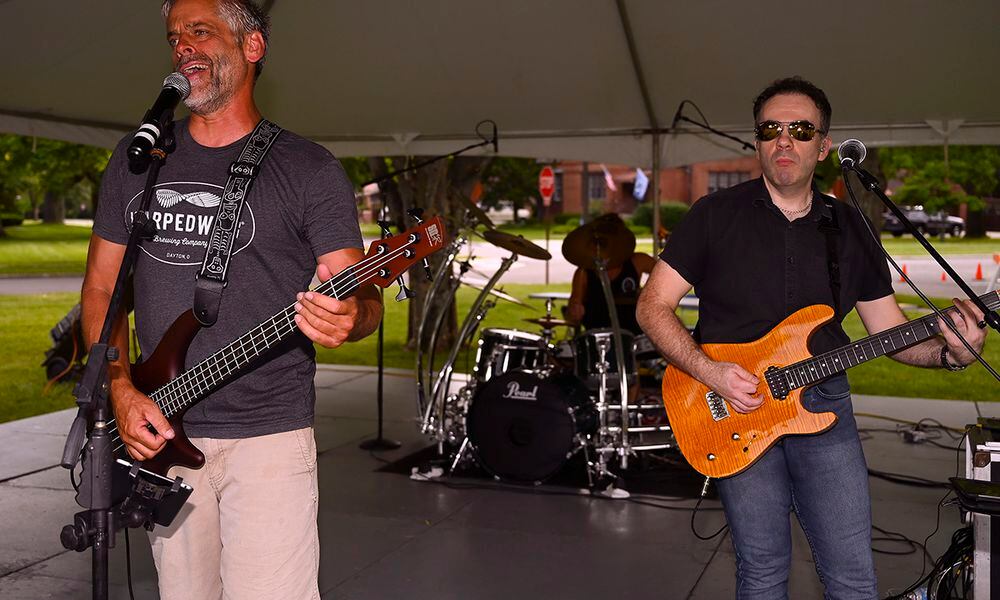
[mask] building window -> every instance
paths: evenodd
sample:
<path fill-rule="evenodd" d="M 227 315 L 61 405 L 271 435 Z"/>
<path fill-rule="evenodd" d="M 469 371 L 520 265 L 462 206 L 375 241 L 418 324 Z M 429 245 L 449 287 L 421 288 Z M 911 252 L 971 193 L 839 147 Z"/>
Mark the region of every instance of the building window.
<path fill-rule="evenodd" d="M 711 194 L 717 191 L 729 188 L 750 179 L 750 172 L 742 171 L 709 171 L 708 188 L 707 193 Z"/>
<path fill-rule="evenodd" d="M 597 200 L 606 199 L 606 185 L 605 178 L 603 173 L 589 173 L 589 198 Z"/>
<path fill-rule="evenodd" d="M 552 200 L 553 203 L 557 203 L 562 202 L 563 194 L 563 173 L 560 171 L 555 171 L 555 188 Z"/>

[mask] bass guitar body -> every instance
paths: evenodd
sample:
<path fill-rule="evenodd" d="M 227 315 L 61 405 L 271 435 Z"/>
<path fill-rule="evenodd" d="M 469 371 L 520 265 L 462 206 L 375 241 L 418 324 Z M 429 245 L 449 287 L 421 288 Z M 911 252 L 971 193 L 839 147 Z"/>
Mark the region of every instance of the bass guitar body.
<path fill-rule="evenodd" d="M 714 391 L 673 366 L 669 366 L 664 374 L 662 391 L 665 407 L 680 450 L 691 465 L 699 472 L 709 477 L 720 478 L 735 474 L 747 468 L 781 438 L 788 435 L 817 433 L 832 427 L 838 418 L 831 413 L 811 413 L 800 404 L 802 388 L 793 390 L 783 399 L 773 397 L 764 379 L 768 367 L 792 364 L 810 357 L 806 343 L 812 332 L 832 318 L 834 312 L 828 306 L 815 305 L 796 312 L 762 338 L 746 344 L 706 344 L 701 347 L 704 353 L 713 360 L 738 364 L 761 379 L 757 392 L 764 396 L 764 402 L 750 414 L 737 413 L 731 405 Z"/>
<path fill-rule="evenodd" d="M 149 394 L 184 373 L 187 350 L 201 327 L 191 310 L 181 314 L 170 327 L 155 350 L 148 358 L 132 366 L 131 370 L 133 383 L 139 391 Z M 156 456 L 142 462 L 143 468 L 166 477 L 167 469 L 176 465 L 198 470 L 204 465 L 205 459 L 204 454 L 187 439 L 183 427 L 183 417 L 192 404 L 178 404 L 177 412 L 166 417 L 174 430 L 175 435 Z"/>

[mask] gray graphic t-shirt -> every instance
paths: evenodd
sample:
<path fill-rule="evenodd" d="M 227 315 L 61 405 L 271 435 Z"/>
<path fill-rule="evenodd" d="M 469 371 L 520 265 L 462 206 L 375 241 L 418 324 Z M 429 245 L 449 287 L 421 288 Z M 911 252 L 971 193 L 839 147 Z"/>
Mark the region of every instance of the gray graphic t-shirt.
<path fill-rule="evenodd" d="M 340 164 L 325 148 L 284 130 L 266 155 L 242 213 L 216 325 L 201 330 L 193 341 L 186 356 L 186 369 L 233 341 L 294 302 L 296 293 L 307 289 L 321 254 L 362 245 L 353 188 Z M 201 146 L 189 136 L 186 119 L 175 123 L 177 149 L 167 157 L 159 175 L 149 211 L 159 233 L 152 239 L 143 242 L 135 270 L 135 320 L 140 349 L 148 355 L 153 352 L 176 317 L 192 308 L 195 277 L 200 268 L 231 163 L 239 156 L 247 137 L 221 149 Z M 297 332 L 245 372 L 191 408 L 183 419 L 187 435 L 194 437 L 244 438 L 292 430 L 312 424 L 315 400 L 313 343 Z M 94 232 L 106 240 L 123 245 L 127 241 L 134 213 L 139 207 L 146 174 L 134 175 L 128 169 L 125 151 L 131 136 L 119 143 L 104 174 Z"/>

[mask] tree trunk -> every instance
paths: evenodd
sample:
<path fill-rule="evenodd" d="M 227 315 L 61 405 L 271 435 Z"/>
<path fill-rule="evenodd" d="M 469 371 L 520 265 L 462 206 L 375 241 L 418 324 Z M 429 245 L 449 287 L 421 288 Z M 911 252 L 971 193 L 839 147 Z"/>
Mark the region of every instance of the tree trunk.
<path fill-rule="evenodd" d="M 49 224 L 62 224 L 65 219 L 65 203 L 62 198 L 52 191 L 46 191 L 45 194 L 42 209 L 42 218 L 44 223 Z"/>
<path fill-rule="evenodd" d="M 438 161 L 415 171 L 398 176 L 382 185 L 383 198 L 389 208 L 389 220 L 402 231 L 415 224 L 406 212 L 415 207 L 423 208 L 425 217 L 439 216 L 443 218 L 450 239 L 456 235 L 465 211 L 459 195 L 468 197 L 489 160 L 484 157 L 457 157 Z M 409 301 L 408 314 L 407 349 L 415 350 L 418 342 L 417 336 L 427 294 L 432 283 L 428 281 L 422 265 L 418 263 L 409 271 L 408 286 L 417 295 Z M 436 306 L 429 313 L 431 320 L 441 310 L 448 310 L 438 337 L 437 352 L 443 352 L 454 343 L 459 316 L 453 299 L 439 298 L 435 299 Z M 402 170 L 409 163 L 404 157 L 371 157 L 369 163 L 374 177 L 380 178 L 391 170 Z M 436 272 L 446 257 L 441 251 L 428 257 L 432 273 Z M 426 331 L 423 343 L 427 343 L 430 333 Z M 446 281 L 440 285 L 447 287 Z"/>

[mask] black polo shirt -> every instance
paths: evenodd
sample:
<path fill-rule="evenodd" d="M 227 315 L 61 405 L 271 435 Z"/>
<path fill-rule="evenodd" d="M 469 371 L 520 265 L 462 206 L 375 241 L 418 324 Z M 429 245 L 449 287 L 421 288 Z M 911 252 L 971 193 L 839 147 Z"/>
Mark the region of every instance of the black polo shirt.
<path fill-rule="evenodd" d="M 815 189 L 811 211 L 804 217 L 789 222 L 771 200 L 762 177 L 701 198 L 672 233 L 660 257 L 692 284 L 700 302 L 695 338 L 702 343 L 734 342 L 741 343 L 757 340 L 794 311 L 813 304 L 833 306 L 831 285 L 828 272 L 826 235 L 819 229 L 821 218 L 829 213 L 820 193 Z M 886 260 L 865 225 L 865 218 L 851 206 L 835 201 L 838 257 L 841 279 L 839 312 L 834 320 L 813 335 L 808 347 L 815 353 L 831 350 L 850 342 L 839 323 L 858 301 L 875 300 L 893 293 Z"/>

